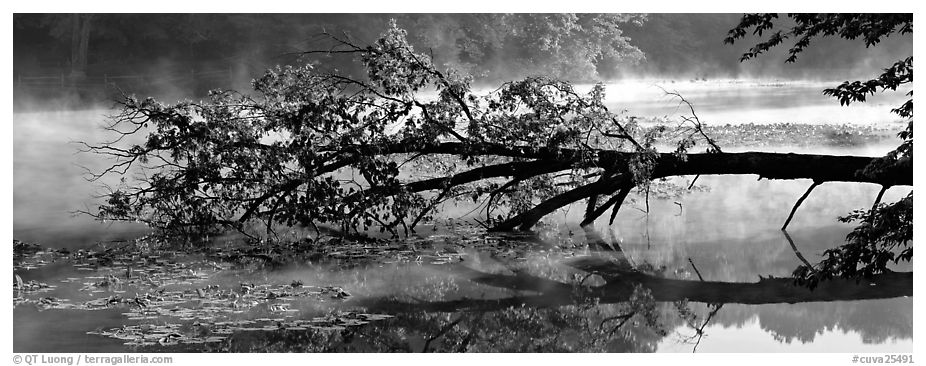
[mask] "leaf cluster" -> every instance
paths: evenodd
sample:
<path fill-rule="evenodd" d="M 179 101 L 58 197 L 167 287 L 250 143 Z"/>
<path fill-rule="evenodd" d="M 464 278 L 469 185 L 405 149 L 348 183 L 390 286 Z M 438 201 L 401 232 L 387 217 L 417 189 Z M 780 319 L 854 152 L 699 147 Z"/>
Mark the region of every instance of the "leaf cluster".
<path fill-rule="evenodd" d="M 509 82 L 486 94 L 476 95 L 470 85 L 472 79 L 453 70 L 442 70 L 407 42 L 407 33 L 391 21 L 379 39 L 365 47 L 334 37 L 339 46 L 325 52 L 353 55 L 366 72 L 364 79 L 319 71 L 314 64 L 275 67 L 253 82 L 253 96 L 215 89 L 204 101 L 170 104 L 127 97 L 108 129 L 120 137 L 100 145 L 87 145 L 87 150 L 116 160 L 110 168 L 92 175 L 93 180 L 108 174 L 122 175 L 122 183 L 114 188 L 94 215 L 105 220 L 143 221 L 158 229 L 180 233 L 233 229 L 257 236 L 251 224 L 262 224 L 272 238 L 275 225 L 315 227 L 319 223 L 339 226 L 344 232 L 377 228 L 397 236 L 399 228 L 407 233 L 446 201 L 459 198 L 488 199 L 486 211 L 503 207 L 512 215 L 529 210 L 539 202 L 581 185 L 616 174 L 612 166 L 600 166 L 598 156 L 602 150 L 635 151 L 633 178 L 637 184 L 648 180 L 656 155 L 655 142 L 663 136 L 664 126 L 655 130 L 639 128 L 634 120 L 608 111 L 602 84 L 581 93 L 568 82 L 540 76 Z M 144 143 L 124 147 L 123 136 L 145 135 Z M 680 145 L 683 149 L 694 144 L 690 130 Z M 544 161 L 570 162 L 552 166 Z"/>
<path fill-rule="evenodd" d="M 812 267 L 804 265 L 797 268 L 793 274 L 797 283 L 813 288 L 821 281 L 836 277 L 851 278 L 859 281 L 881 273 L 890 272 L 889 265 L 912 261 L 913 251 L 912 245 L 913 235 L 913 197 L 912 192 L 904 198 L 891 204 L 881 204 L 871 210 L 857 210 L 839 220 L 843 222 L 856 222 L 860 224 L 846 237 L 846 243 L 836 248 L 826 250 L 821 261 Z"/>

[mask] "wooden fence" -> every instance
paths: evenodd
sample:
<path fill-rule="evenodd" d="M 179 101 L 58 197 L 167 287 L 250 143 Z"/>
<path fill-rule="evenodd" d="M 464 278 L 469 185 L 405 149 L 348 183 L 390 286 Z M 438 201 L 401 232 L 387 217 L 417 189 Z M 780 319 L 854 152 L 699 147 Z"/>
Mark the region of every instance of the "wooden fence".
<path fill-rule="evenodd" d="M 14 80 L 14 88 L 89 88 L 135 86 L 143 85 L 157 87 L 197 84 L 201 82 L 218 82 L 225 81 L 230 82 L 236 79 L 235 69 L 231 66 L 224 69 L 198 70 L 191 70 L 187 72 L 171 72 L 155 74 L 106 74 L 88 75 L 84 77 L 72 77 L 67 73 L 63 72 L 39 74 L 16 74 Z"/>

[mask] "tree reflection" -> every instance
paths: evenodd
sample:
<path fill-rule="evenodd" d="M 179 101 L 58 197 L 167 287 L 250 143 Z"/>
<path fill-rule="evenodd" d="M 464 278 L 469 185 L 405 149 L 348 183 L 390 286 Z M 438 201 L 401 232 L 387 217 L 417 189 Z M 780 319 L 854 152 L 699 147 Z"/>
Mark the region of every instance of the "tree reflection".
<path fill-rule="evenodd" d="M 206 351 L 225 352 L 653 352 L 662 338 L 666 336 L 666 325 L 660 323 L 665 307 L 657 306 L 641 287 L 636 299 L 627 303 L 599 305 L 592 303 L 543 308 L 528 306 L 515 306 L 493 311 L 433 312 L 422 311 L 401 313 L 394 318 L 364 326 L 336 331 L 315 330 L 260 332 L 238 332 L 220 344 L 206 347 Z"/>
<path fill-rule="evenodd" d="M 711 326 L 740 326 L 758 317 L 760 327 L 780 342 L 812 342 L 818 334 L 836 329 L 859 332 L 867 344 L 912 336 L 912 303 L 906 299 L 892 299 L 912 294 L 912 275 L 897 273 L 865 283 L 836 282 L 825 284 L 813 291 L 792 285 L 789 279 L 763 278 L 756 283 L 717 282 L 707 278 L 688 280 L 666 278 L 665 271 L 643 263 L 635 266 L 616 243 L 606 243 L 593 233 L 587 233 L 590 247 L 598 250 L 591 255 L 568 260 L 565 268 L 532 269 L 528 265 L 508 271 L 486 272 L 462 265 L 446 266 L 455 280 L 436 275 L 412 284 L 414 296 L 400 294 L 362 299 L 351 304 L 367 311 L 394 314 L 394 318 L 339 330 L 284 330 L 269 332 L 237 332 L 221 343 L 205 347 L 207 351 L 237 352 L 653 352 L 667 336 L 691 345 L 694 352 Z M 453 293 L 460 282 L 499 290 L 477 299 Z M 588 280 L 590 276 L 599 276 L 599 281 Z M 857 299 L 890 299 L 863 301 Z"/>

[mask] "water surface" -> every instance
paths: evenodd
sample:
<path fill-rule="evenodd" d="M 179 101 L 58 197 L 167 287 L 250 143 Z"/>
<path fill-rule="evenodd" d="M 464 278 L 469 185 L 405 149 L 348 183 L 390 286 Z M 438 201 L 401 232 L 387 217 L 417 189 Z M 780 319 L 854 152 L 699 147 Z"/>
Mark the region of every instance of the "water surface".
<path fill-rule="evenodd" d="M 536 238 L 515 238 L 485 234 L 465 215 L 472 206 L 445 207 L 443 219 L 432 230 L 396 243 L 396 252 L 373 260 L 356 260 L 356 253 L 269 270 L 238 268 L 210 269 L 189 258 L 176 259 L 199 277 L 158 286 L 186 297 L 176 308 L 209 310 L 211 301 L 195 295 L 195 290 L 213 286 L 221 290 L 239 289 L 241 283 L 267 284 L 277 291 L 298 280 L 311 295 L 291 299 L 263 301 L 237 311 L 183 318 L 167 314 L 133 321 L 130 306 L 91 310 L 48 308 L 25 303 L 14 308 L 14 352 L 146 350 L 150 351 L 528 351 L 709 352 L 912 352 L 912 298 L 755 305 L 724 304 L 703 327 L 702 337 L 685 319 L 677 303 L 646 304 L 653 317 L 637 317 L 617 329 L 614 318 L 636 308 L 627 304 L 582 303 L 546 308 L 516 307 L 484 311 L 428 311 L 384 306 L 397 301 L 405 304 L 511 298 L 532 293 L 473 282 L 473 273 L 510 275 L 525 273 L 570 284 L 583 274 L 563 264 L 573 258 L 592 255 L 584 233 L 575 224 L 581 218 L 581 206 L 550 216 L 547 221 L 557 234 Z M 702 176 L 691 193 L 651 200 L 648 214 L 639 195 L 620 212 L 613 226 L 600 219 L 594 227 L 606 240 L 620 246 L 631 263 L 666 278 L 697 280 L 695 269 L 708 281 L 754 282 L 761 276 L 787 277 L 800 262 L 779 227 L 810 181 L 757 181 L 755 176 Z M 107 136 L 98 128 L 107 110 L 84 111 L 19 113 L 14 115 L 14 238 L 54 248 L 90 248 L 100 242 L 134 238 L 146 232 L 142 225 L 100 223 L 72 212 L 90 207 L 101 186 L 86 181 L 81 166 L 97 170 L 106 164 L 91 155 L 75 154 L 80 146 L 72 141 L 103 141 Z M 820 96 L 820 84 L 685 83 L 668 83 L 694 103 L 701 119 L 710 123 L 892 123 L 888 109 L 900 100 L 897 96 L 850 108 L 841 108 L 833 100 Z M 852 210 L 870 206 L 880 187 L 871 184 L 827 183 L 817 187 L 798 212 L 788 231 L 798 249 L 812 262 L 826 249 L 839 245 L 853 226 L 836 222 L 838 217 Z M 78 304 L 113 295 L 129 297 L 156 289 L 137 283 L 111 288 L 80 289 L 125 269 L 74 267 L 74 260 L 60 259 L 42 267 L 13 271 L 27 281 L 43 282 L 57 287 L 26 298 L 57 297 Z M 123 340 L 88 332 L 104 332 L 125 326 L 176 324 L 186 335 L 200 328 L 194 324 L 225 321 L 264 327 L 288 324 L 291 329 L 233 330 L 208 343 L 129 346 Z M 617 106 L 630 105 L 629 114 L 656 116 L 675 113 L 677 105 L 645 82 L 609 88 L 609 102 Z M 895 147 L 889 142 L 838 147 L 800 146 L 731 147 L 725 151 L 752 150 L 878 156 Z M 297 321 L 328 317 L 357 321 L 348 313 L 378 310 L 386 317 L 354 326 L 301 327 Z M 715 308 L 708 304 L 689 303 L 686 308 L 701 324 Z M 884 202 L 907 195 L 909 186 L 889 189 Z M 331 288 L 343 289 L 351 296 L 339 297 Z M 677 182 L 685 185 L 694 177 L 678 177 Z"/>

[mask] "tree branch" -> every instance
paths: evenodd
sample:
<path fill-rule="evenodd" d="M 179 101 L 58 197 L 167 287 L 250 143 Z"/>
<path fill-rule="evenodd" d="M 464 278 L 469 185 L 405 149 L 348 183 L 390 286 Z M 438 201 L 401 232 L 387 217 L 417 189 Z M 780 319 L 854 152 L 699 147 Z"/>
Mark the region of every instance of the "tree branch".
<path fill-rule="evenodd" d="M 811 186 L 807 190 L 798 200 L 795 204 L 786 220 L 781 229 L 782 231 L 786 231 L 787 226 L 788 226 L 797 210 L 804 200 L 808 197 L 812 190 L 823 183 L 815 180 Z"/>

